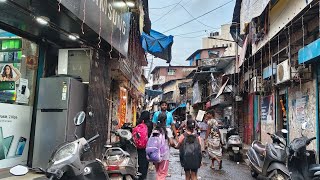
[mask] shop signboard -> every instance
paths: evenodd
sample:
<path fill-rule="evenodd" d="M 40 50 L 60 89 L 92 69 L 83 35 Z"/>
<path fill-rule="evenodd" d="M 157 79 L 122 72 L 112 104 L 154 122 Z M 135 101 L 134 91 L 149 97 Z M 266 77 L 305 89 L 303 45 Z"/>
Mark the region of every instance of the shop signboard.
<path fill-rule="evenodd" d="M 73 0 L 56 0 L 60 3 L 70 11 L 81 20 L 97 33 L 99 33 L 101 28 L 101 37 L 109 43 L 123 55 L 127 57 L 128 50 L 129 38 L 130 20 L 131 14 L 125 2 L 121 0 L 81 0 L 77 1 Z"/>
<path fill-rule="evenodd" d="M 8 104 L 0 103 L 0 169 L 5 168 L 11 167 L 19 164 L 23 165 L 27 164 L 28 151 L 29 147 L 30 135 L 31 126 L 32 108 L 31 106 L 16 105 L 12 104 Z"/>

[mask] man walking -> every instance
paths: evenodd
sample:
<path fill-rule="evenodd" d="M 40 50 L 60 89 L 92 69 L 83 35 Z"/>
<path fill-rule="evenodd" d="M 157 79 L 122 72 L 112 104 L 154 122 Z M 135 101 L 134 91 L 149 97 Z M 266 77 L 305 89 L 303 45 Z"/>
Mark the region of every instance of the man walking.
<path fill-rule="evenodd" d="M 155 126 L 157 123 L 159 114 L 164 113 L 166 113 L 167 117 L 166 123 L 167 133 L 168 131 L 168 136 L 170 139 L 170 143 L 173 143 L 174 138 L 173 134 L 173 132 L 177 140 L 177 137 L 178 139 L 175 126 L 173 117 L 171 113 L 167 111 L 168 105 L 166 101 L 162 101 L 161 100 L 160 105 L 161 110 L 154 113 L 154 115 L 152 121 L 154 124 Z"/>

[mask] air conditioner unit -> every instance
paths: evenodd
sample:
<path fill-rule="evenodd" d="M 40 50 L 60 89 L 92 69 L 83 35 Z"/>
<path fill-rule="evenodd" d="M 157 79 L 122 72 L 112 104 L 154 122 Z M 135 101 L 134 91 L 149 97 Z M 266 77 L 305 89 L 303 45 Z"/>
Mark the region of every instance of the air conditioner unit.
<path fill-rule="evenodd" d="M 256 76 L 252 78 L 250 84 L 250 93 L 260 92 L 264 90 L 262 86 L 262 77 L 260 76 Z"/>
<path fill-rule="evenodd" d="M 277 82 L 275 83 L 279 84 L 282 83 L 291 79 L 291 67 L 289 65 L 289 61 L 288 59 L 284 61 L 277 65 Z"/>

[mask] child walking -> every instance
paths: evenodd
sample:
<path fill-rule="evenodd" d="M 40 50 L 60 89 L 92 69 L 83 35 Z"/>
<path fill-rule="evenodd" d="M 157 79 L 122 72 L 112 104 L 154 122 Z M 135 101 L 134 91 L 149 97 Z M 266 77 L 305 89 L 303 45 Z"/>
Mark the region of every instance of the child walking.
<path fill-rule="evenodd" d="M 165 113 L 161 113 L 158 117 L 158 121 L 156 126 L 154 130 L 157 130 L 165 136 L 165 141 L 164 146 L 162 150 L 162 152 L 164 152 L 162 160 L 160 163 L 155 163 L 156 173 L 156 180 L 165 180 L 168 174 L 169 164 L 170 153 L 169 148 L 169 142 L 168 133 L 166 129 L 166 122 L 167 116 Z"/>

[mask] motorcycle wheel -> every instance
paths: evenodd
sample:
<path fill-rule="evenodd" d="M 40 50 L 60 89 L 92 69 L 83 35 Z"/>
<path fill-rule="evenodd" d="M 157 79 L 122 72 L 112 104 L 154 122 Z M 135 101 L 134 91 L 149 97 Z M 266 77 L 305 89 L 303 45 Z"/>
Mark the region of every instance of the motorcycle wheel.
<path fill-rule="evenodd" d="M 251 170 L 251 176 L 255 178 L 259 177 L 258 176 L 258 173 L 256 172 L 252 169 Z"/>
<path fill-rule="evenodd" d="M 269 178 L 272 180 L 288 180 L 289 178 L 287 175 L 280 171 L 274 170 L 278 172 L 274 173 L 275 174 L 271 177 Z"/>

